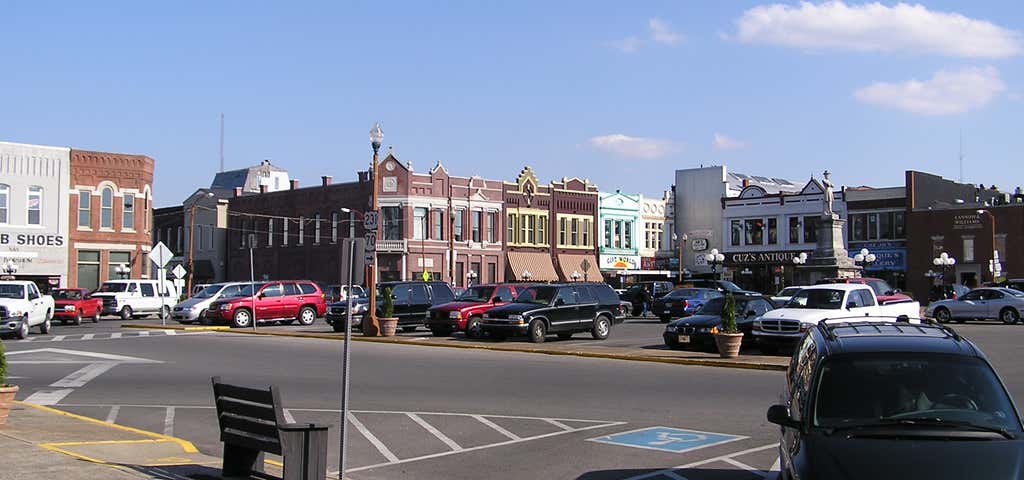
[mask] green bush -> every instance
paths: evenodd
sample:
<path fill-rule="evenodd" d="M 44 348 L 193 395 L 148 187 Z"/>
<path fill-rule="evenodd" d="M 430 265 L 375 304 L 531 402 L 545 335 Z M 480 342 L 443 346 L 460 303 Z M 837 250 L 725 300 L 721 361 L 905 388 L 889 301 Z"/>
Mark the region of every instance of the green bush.
<path fill-rule="evenodd" d="M 389 318 L 393 317 L 394 308 L 393 301 L 393 294 L 391 288 L 384 288 L 383 292 L 382 309 L 382 316 L 385 318 Z"/>
<path fill-rule="evenodd" d="M 6 382 L 7 366 L 3 342 L 4 341 L 0 340 L 0 387 L 7 386 Z"/>
<path fill-rule="evenodd" d="M 727 293 L 725 297 L 722 313 L 722 324 L 721 333 L 734 334 L 739 332 L 736 320 L 736 306 L 733 294 Z"/>

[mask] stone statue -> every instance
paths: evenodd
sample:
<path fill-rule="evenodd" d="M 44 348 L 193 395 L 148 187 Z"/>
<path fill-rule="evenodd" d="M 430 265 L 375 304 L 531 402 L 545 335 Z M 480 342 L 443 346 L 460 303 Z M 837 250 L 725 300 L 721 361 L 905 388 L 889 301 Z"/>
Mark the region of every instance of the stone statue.
<path fill-rule="evenodd" d="M 834 209 L 834 199 L 833 190 L 834 186 L 830 179 L 830 172 L 826 169 L 823 173 L 823 178 L 822 185 L 824 189 L 824 196 L 823 205 L 824 209 L 823 214 L 824 217 L 832 218 L 836 217 Z"/>

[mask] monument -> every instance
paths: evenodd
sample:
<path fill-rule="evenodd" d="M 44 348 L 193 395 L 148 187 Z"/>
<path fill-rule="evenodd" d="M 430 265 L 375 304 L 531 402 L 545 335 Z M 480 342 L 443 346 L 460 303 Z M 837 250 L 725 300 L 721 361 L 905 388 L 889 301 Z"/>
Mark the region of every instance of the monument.
<path fill-rule="evenodd" d="M 829 170 L 824 170 L 821 184 L 823 188 L 823 211 L 817 226 L 817 244 L 815 249 L 804 264 L 799 267 L 800 279 L 805 285 L 813 285 L 819 280 L 825 278 L 846 278 L 857 277 L 862 269 L 849 256 L 844 243 L 843 227 L 845 223 L 835 211 L 834 206 L 834 185 L 831 180 Z"/>

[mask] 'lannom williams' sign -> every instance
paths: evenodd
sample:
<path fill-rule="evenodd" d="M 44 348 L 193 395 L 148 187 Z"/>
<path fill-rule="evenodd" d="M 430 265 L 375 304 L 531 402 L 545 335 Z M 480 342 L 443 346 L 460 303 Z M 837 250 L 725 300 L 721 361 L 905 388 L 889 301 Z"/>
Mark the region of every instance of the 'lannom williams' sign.
<path fill-rule="evenodd" d="M 953 216 L 953 228 L 958 230 L 963 229 L 978 229 L 982 228 L 982 222 L 980 214 L 962 214 Z"/>

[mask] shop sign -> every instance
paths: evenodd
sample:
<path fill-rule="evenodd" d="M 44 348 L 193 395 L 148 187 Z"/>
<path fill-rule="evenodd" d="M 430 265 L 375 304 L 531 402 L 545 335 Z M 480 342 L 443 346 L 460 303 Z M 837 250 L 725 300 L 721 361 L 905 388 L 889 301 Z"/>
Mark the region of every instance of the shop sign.
<path fill-rule="evenodd" d="M 767 252 L 735 252 L 726 254 L 725 264 L 730 265 L 765 264 L 791 264 L 794 257 L 800 253 L 795 251 L 771 251 Z"/>
<path fill-rule="evenodd" d="M 644 270 L 658 270 L 658 259 L 654 257 L 641 257 L 641 268 Z"/>
<path fill-rule="evenodd" d="M 707 238 L 694 238 L 690 240 L 691 249 L 698 252 L 707 250 L 709 242 Z"/>
<path fill-rule="evenodd" d="M 639 256 L 617 255 L 600 255 L 600 269 L 625 269 L 636 270 L 640 269 L 641 261 Z"/>
<path fill-rule="evenodd" d="M 978 229 L 982 228 L 982 224 L 981 215 L 974 213 L 976 214 L 964 214 L 954 215 L 953 220 L 953 229 L 958 230 Z"/>
<path fill-rule="evenodd" d="M 67 242 L 64 235 L 48 233 L 34 233 L 6 232 L 0 231 L 0 264 L 5 264 L 9 261 L 18 265 L 18 274 L 25 275 L 60 275 L 66 273 L 68 257 Z"/>
<path fill-rule="evenodd" d="M 866 271 L 881 271 L 885 270 L 892 271 L 906 271 L 906 262 L 907 250 L 904 248 L 897 248 L 893 249 L 888 249 L 870 250 L 876 257 L 876 261 L 866 266 Z"/>

